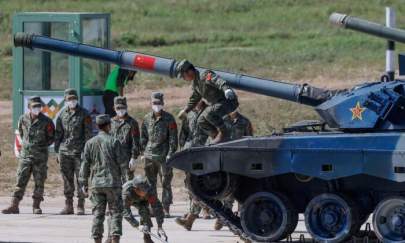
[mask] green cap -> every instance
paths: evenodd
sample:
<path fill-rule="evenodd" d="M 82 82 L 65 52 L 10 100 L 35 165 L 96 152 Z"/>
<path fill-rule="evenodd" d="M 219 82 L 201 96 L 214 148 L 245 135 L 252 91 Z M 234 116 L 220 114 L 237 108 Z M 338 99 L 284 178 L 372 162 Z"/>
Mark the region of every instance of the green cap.
<path fill-rule="evenodd" d="M 185 59 L 183 59 L 177 64 L 176 69 L 176 76 L 180 78 L 184 72 L 185 72 L 191 69 L 195 69 L 193 64 L 187 60 Z"/>
<path fill-rule="evenodd" d="M 117 108 L 127 108 L 127 104 L 126 97 L 120 96 L 118 96 L 114 98 L 114 106 Z"/>
<path fill-rule="evenodd" d="M 110 116 L 107 114 L 102 114 L 97 116 L 96 117 L 96 124 L 99 125 L 104 125 L 109 124 L 111 123 Z"/>
<path fill-rule="evenodd" d="M 157 101 L 163 103 L 164 103 L 164 94 L 161 92 L 152 92 L 151 97 L 152 102 Z"/>
<path fill-rule="evenodd" d="M 72 88 L 69 88 L 64 91 L 64 96 L 65 98 L 76 97 L 76 98 L 78 97 L 77 92 L 76 90 Z"/>
<path fill-rule="evenodd" d="M 151 194 L 151 186 L 148 181 L 145 177 L 140 175 L 136 175 L 133 179 L 132 182 L 134 187 L 148 194 Z"/>
<path fill-rule="evenodd" d="M 43 106 L 44 104 L 44 103 L 40 97 L 38 96 L 34 96 L 30 98 L 28 104 L 29 107 L 39 105 Z"/>

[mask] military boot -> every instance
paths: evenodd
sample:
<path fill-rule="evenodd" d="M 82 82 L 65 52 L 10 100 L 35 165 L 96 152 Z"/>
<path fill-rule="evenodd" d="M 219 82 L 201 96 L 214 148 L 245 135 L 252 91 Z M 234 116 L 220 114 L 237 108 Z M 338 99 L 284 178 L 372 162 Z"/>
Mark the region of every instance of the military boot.
<path fill-rule="evenodd" d="M 85 199 L 80 199 L 82 198 L 78 199 L 77 210 L 76 214 L 79 215 L 85 215 L 85 211 L 84 207 Z"/>
<path fill-rule="evenodd" d="M 223 228 L 223 224 L 221 220 L 218 218 L 217 218 L 214 225 L 214 229 L 217 231 L 221 230 Z"/>
<path fill-rule="evenodd" d="M 112 243 L 119 243 L 120 241 L 120 236 L 115 235 L 113 236 L 112 237 Z"/>
<path fill-rule="evenodd" d="M 94 238 L 94 242 L 97 243 L 102 243 L 102 238 Z"/>
<path fill-rule="evenodd" d="M 204 208 L 203 211 L 203 219 L 206 219 L 207 220 L 212 218 L 210 214 L 208 209 L 206 208 Z"/>
<path fill-rule="evenodd" d="M 171 217 L 170 214 L 170 206 L 164 206 L 164 217 L 166 218 L 170 218 Z"/>
<path fill-rule="evenodd" d="M 60 213 L 62 215 L 67 215 L 74 214 L 73 203 L 73 199 L 69 199 L 71 198 L 65 200 L 65 206 Z"/>
<path fill-rule="evenodd" d="M 4 214 L 19 214 L 19 204 L 20 200 L 18 198 L 14 197 L 13 196 L 11 203 L 11 205 L 7 208 L 2 210 L 1 212 Z"/>
<path fill-rule="evenodd" d="M 189 213 L 185 219 L 183 218 L 176 218 L 175 221 L 178 224 L 182 226 L 187 230 L 190 231 L 195 220 L 196 218 L 197 220 L 198 216 L 193 214 Z"/>
<path fill-rule="evenodd" d="M 33 199 L 33 214 L 42 214 L 42 209 L 40 207 L 41 200 L 39 199 Z"/>
<path fill-rule="evenodd" d="M 144 243 L 154 243 L 152 240 L 150 235 L 148 234 L 144 234 L 143 239 L 144 239 Z"/>

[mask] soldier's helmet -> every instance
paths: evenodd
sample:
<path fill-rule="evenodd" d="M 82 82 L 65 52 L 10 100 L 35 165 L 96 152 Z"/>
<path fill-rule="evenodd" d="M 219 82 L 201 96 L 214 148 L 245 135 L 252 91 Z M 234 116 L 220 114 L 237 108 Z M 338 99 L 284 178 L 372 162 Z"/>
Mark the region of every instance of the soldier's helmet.
<path fill-rule="evenodd" d="M 194 70 L 195 68 L 193 64 L 187 60 L 185 59 L 183 59 L 177 64 L 176 69 L 176 76 L 179 78 L 181 78 L 183 74 L 184 73 L 189 70 L 192 69 Z"/>
<path fill-rule="evenodd" d="M 164 94 L 161 92 L 152 92 L 151 97 L 151 99 L 152 103 L 157 102 L 159 102 L 163 104 L 164 102 Z"/>
<path fill-rule="evenodd" d="M 103 114 L 96 116 L 96 124 L 100 126 L 109 124 L 111 123 L 110 116 L 107 114 Z"/>
<path fill-rule="evenodd" d="M 28 107 L 39 106 L 37 105 L 44 106 L 44 102 L 42 100 L 39 96 L 34 96 L 30 98 L 28 102 Z"/>
<path fill-rule="evenodd" d="M 77 96 L 77 92 L 76 90 L 72 88 L 69 88 L 64 91 L 64 95 L 65 99 L 74 98 L 76 98 L 77 100 L 78 94 Z"/>
<path fill-rule="evenodd" d="M 142 191 L 150 195 L 151 193 L 151 186 L 145 177 L 140 175 L 136 175 L 133 179 L 132 181 L 133 187 Z"/>
<path fill-rule="evenodd" d="M 126 109 L 127 107 L 127 102 L 126 97 L 120 96 L 118 96 L 114 98 L 114 104 L 115 108 L 121 108 Z"/>

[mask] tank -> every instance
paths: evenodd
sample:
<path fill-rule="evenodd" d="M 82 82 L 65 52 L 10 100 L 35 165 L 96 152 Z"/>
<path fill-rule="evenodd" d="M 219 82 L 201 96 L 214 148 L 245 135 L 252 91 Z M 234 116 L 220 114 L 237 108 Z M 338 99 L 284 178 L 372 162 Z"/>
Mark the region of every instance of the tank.
<path fill-rule="evenodd" d="M 283 133 L 260 137 L 248 137 L 211 146 L 195 147 L 176 153 L 166 162 L 171 166 L 186 172 L 188 188 L 196 199 L 206 206 L 236 234 L 246 241 L 273 242 L 288 238 L 296 229 L 299 213 L 303 214 L 307 230 L 315 241 L 332 243 L 344 241 L 359 234 L 360 228 L 373 212 L 373 229 L 380 240 L 386 242 L 405 242 L 405 80 L 392 79 L 383 74 L 381 80 L 365 83 L 346 90 L 324 90 L 305 84 L 296 84 L 213 70 L 233 88 L 278 98 L 311 106 L 319 115 L 321 121 L 303 121 L 286 128 Z M 117 64 L 127 69 L 154 73 L 173 78 L 177 76 L 176 71 L 177 60 L 135 52 L 110 50 L 26 33 L 17 33 L 14 38 L 15 46 L 58 52 Z M 394 41 L 405 42 L 405 31 L 340 14 L 332 14 L 330 20 L 335 24 Z M 236 215 L 223 207 L 222 200 L 233 196 L 241 205 L 240 215 Z M 206 68 L 198 67 L 201 71 Z"/>

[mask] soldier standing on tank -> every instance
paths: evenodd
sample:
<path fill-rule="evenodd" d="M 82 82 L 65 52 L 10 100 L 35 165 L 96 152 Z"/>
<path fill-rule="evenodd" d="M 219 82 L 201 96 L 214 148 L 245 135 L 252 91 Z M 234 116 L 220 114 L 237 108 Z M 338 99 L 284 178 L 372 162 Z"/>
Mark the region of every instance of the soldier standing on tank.
<path fill-rule="evenodd" d="M 43 214 L 39 204 L 43 201 L 44 185 L 47 175 L 48 147 L 54 142 L 55 132 L 53 121 L 41 112 L 44 104 L 40 97 L 36 96 L 30 98 L 28 104 L 29 112 L 21 116 L 18 121 L 18 127 L 19 133 L 22 139 L 22 147 L 19 158 L 19 165 L 17 173 L 17 181 L 13 195 L 12 201 L 10 206 L 1 212 L 5 214 L 19 214 L 19 203 L 22 199 L 27 185 L 32 173 L 35 185 L 33 195 L 33 214 Z"/>
<path fill-rule="evenodd" d="M 123 173 L 123 184 L 127 181 L 133 179 L 133 172 L 132 168 L 135 168 L 136 160 L 140 153 L 140 135 L 138 122 L 128 114 L 127 109 L 127 102 L 125 97 L 119 96 L 114 98 L 114 108 L 117 115 L 112 118 L 111 127 L 111 132 L 112 136 L 116 138 L 121 144 L 124 158 L 121 162 L 121 169 Z"/>
<path fill-rule="evenodd" d="M 78 181 L 79 174 L 81 163 L 81 157 L 86 141 L 92 137 L 92 120 L 87 110 L 82 107 L 78 104 L 78 99 L 77 90 L 68 88 L 70 89 L 65 89 L 64 96 L 66 107 L 62 109 L 56 121 L 55 142 L 54 150 L 58 154 L 57 161 L 60 165 L 60 169 L 64 185 L 65 206 L 59 214 L 66 215 L 74 213 L 73 204 L 73 199 L 75 188 L 75 178 L 76 176 L 77 194 L 78 199 L 77 208 L 77 215 L 85 215 L 84 203 L 85 201 L 85 196 L 80 189 L 81 187 Z"/>
<path fill-rule="evenodd" d="M 178 144 L 177 131 L 177 126 L 174 117 L 169 113 L 163 110 L 164 102 L 163 92 L 152 92 L 151 99 L 152 111 L 145 116 L 141 128 L 141 145 L 143 152 L 143 159 L 145 162 L 145 174 L 153 189 L 153 196 L 157 196 L 157 177 L 160 170 L 162 174 L 162 185 L 163 189 L 162 194 L 162 200 L 165 217 L 170 217 L 170 206 L 172 203 L 172 192 L 171 183 L 173 176 L 173 168 L 166 166 L 166 161 L 172 154 L 176 152 Z"/>
<path fill-rule="evenodd" d="M 224 80 L 219 77 L 216 73 L 210 70 L 207 70 L 201 73 L 187 60 L 183 60 L 177 65 L 176 70 L 177 74 L 185 80 L 192 82 L 192 89 L 193 91 L 185 108 L 179 112 L 178 116 L 180 119 L 185 117 L 187 113 L 193 109 L 202 98 L 208 105 L 208 106 L 201 115 L 198 120 L 198 125 L 207 135 L 211 137 L 213 145 L 222 141 L 223 141 L 226 132 L 226 128 L 222 117 L 233 111 L 239 106 L 236 93 L 228 86 Z"/>
<path fill-rule="evenodd" d="M 141 219 L 141 223 L 143 227 L 141 231 L 145 233 L 143 237 L 145 243 L 153 243 L 153 242 L 149 234 L 148 234 L 153 226 L 150 215 L 149 210 L 149 206 L 151 206 L 158 226 L 157 234 L 162 236 L 166 236 L 166 234 L 162 227 L 164 219 L 164 214 L 162 205 L 158 198 L 154 194 L 154 189 L 147 180 L 147 179 L 139 175 L 136 175 L 133 180 L 130 180 L 123 185 L 123 189 L 122 194 L 124 204 L 123 217 L 128 221 L 130 225 L 137 228 L 139 227 L 139 223 L 132 214 L 130 207 L 133 206 L 137 208 Z"/>
<path fill-rule="evenodd" d="M 239 139 L 243 137 L 249 136 L 253 136 L 253 128 L 250 120 L 241 114 L 237 110 L 230 113 L 224 117 L 224 122 L 227 128 L 227 135 L 229 140 L 234 140 Z M 222 201 L 225 208 L 232 210 L 234 202 L 235 201 L 233 197 L 228 197 Z M 219 230 L 224 226 L 221 220 L 217 218 L 214 227 L 215 230 Z"/>
<path fill-rule="evenodd" d="M 92 237 L 95 243 L 101 243 L 103 235 L 104 229 L 103 225 L 107 206 L 111 215 L 110 229 L 111 243 L 118 243 L 122 234 L 122 198 L 121 194 L 122 188 L 122 179 L 121 164 L 122 159 L 121 143 L 109 134 L 111 127 L 111 122 L 110 117 L 106 114 L 96 116 L 96 123 L 100 131 L 97 135 L 86 142 L 83 155 L 83 160 L 80 172 L 80 182 L 83 186 L 82 190 L 87 194 L 88 188 L 88 180 L 91 174 L 90 182 L 91 198 L 93 205 L 93 214 Z"/>

